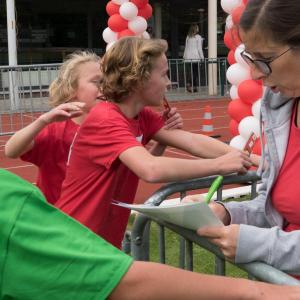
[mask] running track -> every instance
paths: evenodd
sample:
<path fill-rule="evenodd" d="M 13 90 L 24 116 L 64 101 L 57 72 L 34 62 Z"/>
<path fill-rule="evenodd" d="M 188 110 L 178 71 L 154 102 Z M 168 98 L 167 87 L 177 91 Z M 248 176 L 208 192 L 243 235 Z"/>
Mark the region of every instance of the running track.
<path fill-rule="evenodd" d="M 228 128 L 229 121 L 229 117 L 227 114 L 227 106 L 230 100 L 226 99 L 212 99 L 208 100 L 177 101 L 171 102 L 171 104 L 177 108 L 184 120 L 184 129 L 196 133 L 201 133 L 202 125 L 202 121 L 204 113 L 204 109 L 206 105 L 211 105 L 214 129 L 214 134 L 221 135 L 221 140 L 228 142 L 231 138 Z M 34 183 L 36 178 L 37 168 L 31 164 L 23 162 L 19 159 L 15 160 L 5 158 L 4 153 L 4 147 L 5 143 L 9 137 L 7 136 L 0 136 L 0 167 L 12 172 L 20 176 L 29 181 Z M 160 184 L 150 184 L 140 181 L 139 187 L 137 192 L 136 199 L 140 201 L 144 201 L 156 190 L 162 185 Z M 170 157 L 191 158 L 192 156 L 173 148 L 166 148 L 165 155 Z"/>

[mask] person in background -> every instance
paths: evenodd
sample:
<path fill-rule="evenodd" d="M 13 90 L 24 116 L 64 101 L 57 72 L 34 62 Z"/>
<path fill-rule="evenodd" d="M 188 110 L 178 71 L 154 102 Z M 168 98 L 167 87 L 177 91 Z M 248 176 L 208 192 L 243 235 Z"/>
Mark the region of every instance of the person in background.
<path fill-rule="evenodd" d="M 134 261 L 131 257 L 117 249 L 76 221 L 49 204 L 37 188 L 13 174 L 0 169 L 0 234 L 1 238 L 0 249 L 0 270 L 1 278 L 0 299 L 19 299 L 42 300 L 65 299 L 79 300 L 94 299 L 100 300 L 104 299 L 117 300 L 149 299 L 156 300 L 168 299 L 245 300 L 295 300 L 300 298 L 300 287 L 279 286 L 242 279 L 237 279 L 200 274 L 182 270 L 156 263 Z"/>
<path fill-rule="evenodd" d="M 89 112 L 95 104 L 103 99 L 100 89 L 102 80 L 102 76 L 100 68 L 100 57 L 91 52 L 83 51 L 79 51 L 70 55 L 64 62 L 60 68 L 58 76 L 51 84 L 49 88 L 49 102 L 53 109 L 43 114 L 30 124 L 17 132 L 8 140 L 5 146 L 5 155 L 10 158 L 20 158 L 25 161 L 32 163 L 38 167 L 37 185 L 51 204 L 54 204 L 60 198 L 62 183 L 65 177 L 67 160 L 68 160 L 69 150 L 80 125 L 84 120 Z M 169 129 L 182 128 L 183 124 L 182 118 L 175 108 L 164 111 L 165 128 Z M 167 146 L 156 143 L 151 147 L 150 152 L 156 155 L 161 155 Z"/>
<path fill-rule="evenodd" d="M 155 38 L 155 35 L 153 27 L 149 25 L 150 26 L 148 26 L 146 31 L 147 31 L 150 37 L 151 38 Z"/>
<path fill-rule="evenodd" d="M 187 90 L 190 92 L 196 92 L 199 81 L 199 73 L 201 65 L 200 66 L 199 61 L 204 59 L 203 50 L 203 38 L 199 34 L 199 26 L 196 24 L 192 24 L 189 29 L 186 39 L 185 47 L 183 57 L 185 61 L 186 69 Z"/>
<path fill-rule="evenodd" d="M 80 129 L 73 145 L 69 164 L 60 199 L 56 202 L 56 206 L 85 225 L 115 246 L 120 247 L 130 212 L 113 204 L 113 200 L 132 203 L 136 194 L 139 178 L 150 183 L 175 181 L 217 174 L 225 174 L 235 172 L 244 172 L 252 164 L 249 158 L 245 153 L 236 150 L 218 140 L 199 134 L 195 134 L 178 129 L 166 130 L 161 116 L 152 110 L 149 106 L 161 106 L 165 95 L 166 89 L 170 83 L 168 76 L 168 63 L 165 53 L 167 49 L 167 44 L 164 40 L 150 39 L 146 40 L 136 37 L 127 37 L 119 40 L 107 51 L 102 60 L 103 86 L 102 93 L 109 101 L 98 103 L 90 113 Z M 178 148 L 198 157 L 197 159 L 182 159 L 167 157 L 157 157 L 152 155 L 144 147 L 151 138 L 162 144 Z"/>
<path fill-rule="evenodd" d="M 262 80 L 264 85 L 268 88 L 262 100 L 261 111 L 262 117 L 261 121 L 264 125 L 264 136 L 266 144 L 261 161 L 262 165 L 266 159 L 267 164 L 262 174 L 262 185 L 256 198 L 250 201 L 222 203 L 212 203 L 211 207 L 215 213 L 227 226 L 220 228 L 207 228 L 199 230 L 199 234 L 208 238 L 214 243 L 219 246 L 227 258 L 238 263 L 246 263 L 254 261 L 262 261 L 290 274 L 300 279 L 300 187 L 298 178 L 300 166 L 300 107 L 299 103 L 300 95 L 300 22 L 299 18 L 300 10 L 300 1 L 286 0 L 249 0 L 239 24 L 239 31 L 241 39 L 245 46 L 242 56 L 251 68 L 253 79 Z"/>

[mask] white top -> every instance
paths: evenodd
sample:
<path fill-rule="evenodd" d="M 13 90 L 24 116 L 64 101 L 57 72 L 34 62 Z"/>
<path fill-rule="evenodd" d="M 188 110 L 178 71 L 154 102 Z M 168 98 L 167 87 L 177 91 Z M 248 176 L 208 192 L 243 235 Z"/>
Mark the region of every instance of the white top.
<path fill-rule="evenodd" d="M 186 41 L 186 43 L 183 58 L 186 60 L 192 59 L 195 60 L 204 59 L 203 50 L 202 48 L 203 44 L 203 38 L 198 34 L 194 35 L 196 36 L 191 37 L 187 36 Z"/>

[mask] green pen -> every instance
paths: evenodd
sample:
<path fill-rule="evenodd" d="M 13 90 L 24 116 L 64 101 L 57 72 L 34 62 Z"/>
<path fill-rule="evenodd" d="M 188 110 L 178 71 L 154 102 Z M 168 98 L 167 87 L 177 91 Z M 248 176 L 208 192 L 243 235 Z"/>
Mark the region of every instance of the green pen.
<path fill-rule="evenodd" d="M 208 205 L 212 197 L 217 190 L 221 184 L 223 180 L 223 176 L 218 176 L 213 182 L 210 187 L 206 196 L 205 197 L 205 201 Z"/>

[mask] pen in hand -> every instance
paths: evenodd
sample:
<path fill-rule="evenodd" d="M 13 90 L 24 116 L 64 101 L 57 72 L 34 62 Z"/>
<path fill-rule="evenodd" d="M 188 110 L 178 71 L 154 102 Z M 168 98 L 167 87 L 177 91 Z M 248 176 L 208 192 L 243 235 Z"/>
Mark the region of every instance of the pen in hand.
<path fill-rule="evenodd" d="M 223 176 L 218 176 L 213 182 L 210 187 L 207 194 L 206 193 L 205 199 L 205 203 L 209 204 L 210 201 L 212 197 L 217 190 L 221 184 L 223 180 Z"/>

